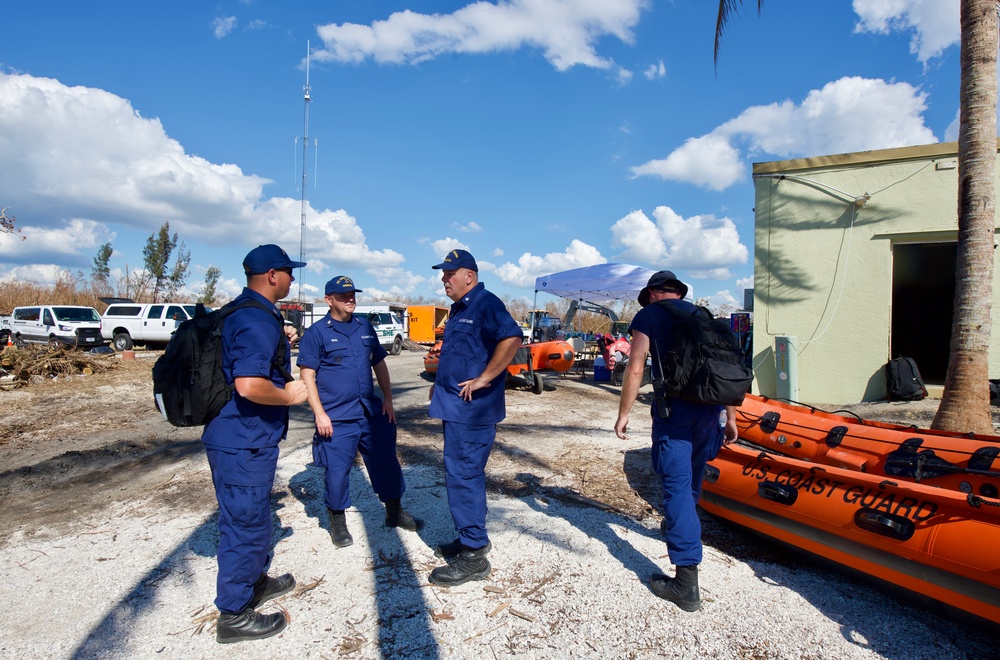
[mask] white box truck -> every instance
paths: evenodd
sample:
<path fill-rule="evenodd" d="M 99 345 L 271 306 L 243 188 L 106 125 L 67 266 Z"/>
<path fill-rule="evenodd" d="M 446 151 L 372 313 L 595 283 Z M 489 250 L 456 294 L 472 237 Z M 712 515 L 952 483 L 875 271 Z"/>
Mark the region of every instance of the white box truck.
<path fill-rule="evenodd" d="M 404 320 L 407 307 L 406 303 L 357 303 L 354 315 L 369 318 L 379 337 L 380 344 L 392 355 L 399 355 L 407 332 Z M 311 325 L 324 317 L 329 311 L 329 305 L 322 303 L 283 301 L 278 306 L 285 319 L 296 327 L 300 334 Z"/>
<path fill-rule="evenodd" d="M 357 304 L 354 315 L 367 317 L 372 324 L 379 338 L 380 343 L 391 355 L 398 355 L 401 351 L 406 331 L 404 320 L 407 305 L 401 303 L 370 303 L 366 304 Z"/>

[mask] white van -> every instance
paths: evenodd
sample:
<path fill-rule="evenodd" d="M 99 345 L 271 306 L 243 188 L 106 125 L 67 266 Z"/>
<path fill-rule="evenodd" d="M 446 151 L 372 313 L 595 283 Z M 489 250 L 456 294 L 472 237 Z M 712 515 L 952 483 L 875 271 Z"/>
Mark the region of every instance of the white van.
<path fill-rule="evenodd" d="M 112 342 L 115 349 L 120 351 L 129 350 L 134 346 L 167 344 L 179 323 L 194 317 L 196 305 L 192 303 L 146 303 L 122 302 L 109 304 L 102 317 L 103 326 L 102 333 L 104 339 Z"/>
<path fill-rule="evenodd" d="M 93 307 L 61 305 L 35 305 L 15 307 L 11 315 L 10 330 L 14 343 L 20 346 L 30 343 L 47 344 L 51 346 L 61 345 L 84 348 L 101 346 L 105 343 L 101 333 L 101 317 Z"/>

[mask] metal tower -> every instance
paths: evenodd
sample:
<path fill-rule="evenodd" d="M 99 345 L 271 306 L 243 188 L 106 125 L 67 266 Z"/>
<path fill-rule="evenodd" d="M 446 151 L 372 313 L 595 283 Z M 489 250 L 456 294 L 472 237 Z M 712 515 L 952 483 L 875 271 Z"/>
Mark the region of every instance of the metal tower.
<path fill-rule="evenodd" d="M 304 88 L 304 120 L 302 166 L 301 199 L 300 238 L 299 261 L 305 263 L 305 252 L 304 247 L 305 241 L 307 200 L 306 196 L 307 184 L 307 164 L 309 115 L 310 95 L 309 74 L 310 44 L 307 40 L 307 55 L 306 82 Z M 299 269 L 297 299 L 302 302 L 302 268 Z"/>

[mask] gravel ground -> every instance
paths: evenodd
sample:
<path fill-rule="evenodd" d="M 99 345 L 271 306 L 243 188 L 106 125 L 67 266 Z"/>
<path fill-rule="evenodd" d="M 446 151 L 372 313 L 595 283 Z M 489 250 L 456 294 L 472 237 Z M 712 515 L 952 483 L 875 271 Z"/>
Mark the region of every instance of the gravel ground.
<path fill-rule="evenodd" d="M 489 526 L 494 548 L 489 557 L 495 570 L 487 580 L 447 589 L 427 584 L 428 571 L 438 563 L 430 547 L 454 537 L 439 464 L 414 460 L 421 451 L 440 446 L 436 425 L 422 420 L 427 383 L 414 376 L 420 355 L 404 355 L 392 362 L 408 491 L 403 503 L 427 525 L 418 533 L 384 529 L 382 510 L 360 465 L 351 473 L 355 505 L 347 513 L 355 544 L 347 549 L 333 549 L 323 520 L 322 471 L 311 465 L 308 417 L 299 414 L 283 447 L 273 496 L 275 523 L 273 572 L 293 572 L 298 589 L 261 607 L 263 612 L 283 608 L 291 623 L 279 637 L 233 645 L 218 645 L 214 637 L 217 513 L 203 451 L 179 451 L 153 466 L 146 460 L 121 465 L 115 472 L 47 476 L 44 459 L 3 473 L 1 506 L 10 511 L 0 566 L 0 598 L 9 605 L 1 613 L 0 657 L 105 658 L 274 658 L 287 656 L 321 658 L 667 657 L 672 658 L 1000 658 L 997 636 L 942 618 L 922 606 L 871 587 L 702 514 L 706 547 L 701 572 L 703 610 L 688 614 L 651 595 L 646 582 L 652 572 L 671 570 L 649 494 L 637 498 L 629 456 L 648 461 L 648 428 L 637 422 L 632 439 L 623 443 L 612 436 L 616 392 L 566 378 L 540 396 L 523 391 L 508 392 L 510 415 L 490 464 Z M 59 493 L 63 517 L 21 511 L 12 505 L 46 485 Z M 601 482 L 608 503 L 616 490 L 639 503 L 598 507 L 585 484 Z M 197 448 L 197 434 L 159 428 L 157 439 Z M 99 507 L 88 494 L 96 480 L 106 501 Z M 575 408 L 576 394 L 601 403 L 590 408 Z M 73 473 L 65 455 L 52 450 L 60 470 Z M 539 414 L 555 406 L 566 416 L 554 420 Z M 570 468 L 556 462 L 567 453 L 580 459 Z M 153 486 L 133 492 L 128 476 Z M 605 462 L 617 477 L 600 476 Z"/>

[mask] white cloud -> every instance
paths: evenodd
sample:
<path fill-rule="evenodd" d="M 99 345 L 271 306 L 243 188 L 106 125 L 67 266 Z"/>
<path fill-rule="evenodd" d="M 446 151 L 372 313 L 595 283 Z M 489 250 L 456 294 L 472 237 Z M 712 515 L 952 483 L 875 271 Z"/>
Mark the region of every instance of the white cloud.
<path fill-rule="evenodd" d="M 115 225 L 153 232 L 165 221 L 186 240 L 218 245 L 273 243 L 298 246 L 301 212 L 301 200 L 286 198 L 261 199 L 267 179 L 243 173 L 235 164 L 218 165 L 185 153 L 180 144 L 166 135 L 159 120 L 142 118 L 127 100 L 98 89 L 65 86 L 57 80 L 0 73 L 0 154 L 0 199 L 16 201 L 20 227 L 37 247 L 22 246 L 14 249 L 37 249 L 33 257 L 41 263 L 107 242 Z M 403 261 L 402 255 L 391 250 L 371 250 L 356 219 L 342 211 L 307 209 L 307 251 L 336 266 L 396 266 Z M 0 240 L 0 258 L 10 262 L 11 248 Z M 21 221 L 31 217 L 32 226 Z"/>
<path fill-rule="evenodd" d="M 742 306 L 742 301 L 737 301 L 735 297 L 727 290 L 721 290 L 707 297 L 709 308 L 717 313 L 724 310 L 732 311 Z"/>
<path fill-rule="evenodd" d="M 430 242 L 430 246 L 435 257 L 443 258 L 449 251 L 456 249 L 462 249 L 470 252 L 468 245 L 454 238 L 446 237 L 445 238 L 436 240 Z"/>
<path fill-rule="evenodd" d="M 492 251 L 491 255 L 494 256 L 502 256 L 504 255 L 504 251 L 502 248 L 498 247 Z"/>
<path fill-rule="evenodd" d="M 926 94 L 906 83 L 887 83 L 883 80 L 845 77 L 810 92 L 799 106 L 789 101 L 749 108 L 704 136 L 689 139 L 664 159 L 655 160 L 630 168 L 633 176 L 657 176 L 663 179 L 691 183 L 713 190 L 723 190 L 746 176 L 745 157 L 740 147 L 745 145 L 748 157 L 766 154 L 781 158 L 842 153 L 932 143 L 937 141 L 932 131 L 925 126 L 922 114 L 926 107 Z"/>
<path fill-rule="evenodd" d="M 743 289 L 754 288 L 754 277 L 747 277 L 745 278 L 737 278 L 736 283 L 737 290 L 742 291 Z"/>
<path fill-rule="evenodd" d="M 740 241 L 736 225 L 728 218 L 719 218 L 709 215 L 700 215 L 685 219 L 666 205 L 654 208 L 652 220 L 641 211 L 634 211 L 617 221 L 611 228 L 613 247 L 622 248 L 619 258 L 653 264 L 657 267 L 686 270 L 685 276 L 696 278 L 725 279 L 730 277 L 729 266 L 748 263 L 749 251 Z"/>
<path fill-rule="evenodd" d="M 663 159 L 649 161 L 641 165 L 629 168 L 633 176 L 656 176 L 662 179 L 681 181 L 718 191 L 722 190 L 737 182 L 747 174 L 740 151 L 724 136 L 710 134 L 699 138 L 690 138 L 680 147 Z"/>
<path fill-rule="evenodd" d="M 666 74 L 665 66 L 662 60 L 658 60 L 658 62 L 649 66 L 643 73 L 643 74 L 647 79 L 652 80 L 664 78 Z"/>
<path fill-rule="evenodd" d="M 113 240 L 116 236 L 106 225 L 89 220 L 74 219 L 55 227 L 47 228 L 32 226 L 26 226 L 21 229 L 25 240 L 13 234 L 0 234 L 0 260 L 11 262 L 32 263 L 58 255 L 63 262 L 89 267 L 97 247 Z"/>
<path fill-rule="evenodd" d="M 484 229 L 474 221 L 470 221 L 464 225 L 457 223 L 453 223 L 452 227 L 462 232 L 467 233 L 475 233 L 480 232 Z"/>
<path fill-rule="evenodd" d="M 354 278 L 355 282 L 363 289 L 365 296 L 375 300 L 393 300 L 400 296 L 409 296 L 418 292 L 427 282 L 426 277 L 415 274 L 407 270 L 398 267 L 394 268 L 375 268 L 367 269 L 368 276 L 363 278 Z"/>
<path fill-rule="evenodd" d="M 307 203 L 307 216 L 305 240 L 307 269 L 314 270 L 310 261 L 310 255 L 317 255 L 322 264 L 336 270 L 362 266 L 367 267 L 379 266 L 383 267 L 396 266 L 404 261 L 403 255 L 391 249 L 373 250 L 368 246 L 364 233 L 354 217 L 343 210 L 314 210 Z M 261 238 L 259 242 L 272 242 L 282 245 L 298 244 L 300 236 L 301 201 L 289 198 L 272 198 L 261 203 L 252 216 L 257 226 L 253 233 Z"/>
<path fill-rule="evenodd" d="M 548 253 L 544 256 L 537 256 L 525 252 L 518 260 L 517 264 L 507 262 L 496 268 L 496 274 L 505 283 L 521 287 L 533 287 L 536 278 L 550 273 L 608 262 L 595 247 L 578 240 L 574 239 L 562 253 Z"/>
<path fill-rule="evenodd" d="M 946 49 L 960 42 L 960 11 L 959 0 L 854 0 L 853 7 L 860 20 L 855 24 L 855 32 L 863 33 L 888 34 L 892 32 L 913 32 L 910 43 L 910 51 L 922 63 L 942 54 Z"/>
<path fill-rule="evenodd" d="M 212 22 L 213 33 L 216 39 L 221 39 L 227 36 L 235 29 L 237 22 L 237 18 L 234 16 L 229 16 L 227 17 L 216 17 Z"/>
<path fill-rule="evenodd" d="M 6 282 L 15 281 L 36 283 L 45 286 L 51 286 L 62 278 L 69 278 L 73 276 L 72 272 L 60 266 L 52 264 L 30 264 L 11 268 L 0 276 L 0 281 Z"/>
<path fill-rule="evenodd" d="M 550 63 L 561 72 L 578 65 L 608 70 L 614 66 L 612 60 L 597 55 L 596 46 L 601 37 L 612 36 L 630 45 L 634 39 L 632 30 L 639 20 L 641 11 L 650 5 L 649 0 L 617 0 L 613 3 L 596 0 L 500 0 L 496 3 L 483 1 L 474 2 L 449 14 L 422 14 L 407 10 L 391 14 L 387 19 L 373 22 L 370 26 L 350 23 L 321 25 L 316 30 L 326 46 L 314 54 L 316 60 L 358 63 L 370 58 L 379 63 L 416 64 L 449 53 L 488 53 L 510 51 L 525 47 L 540 48 Z"/>

